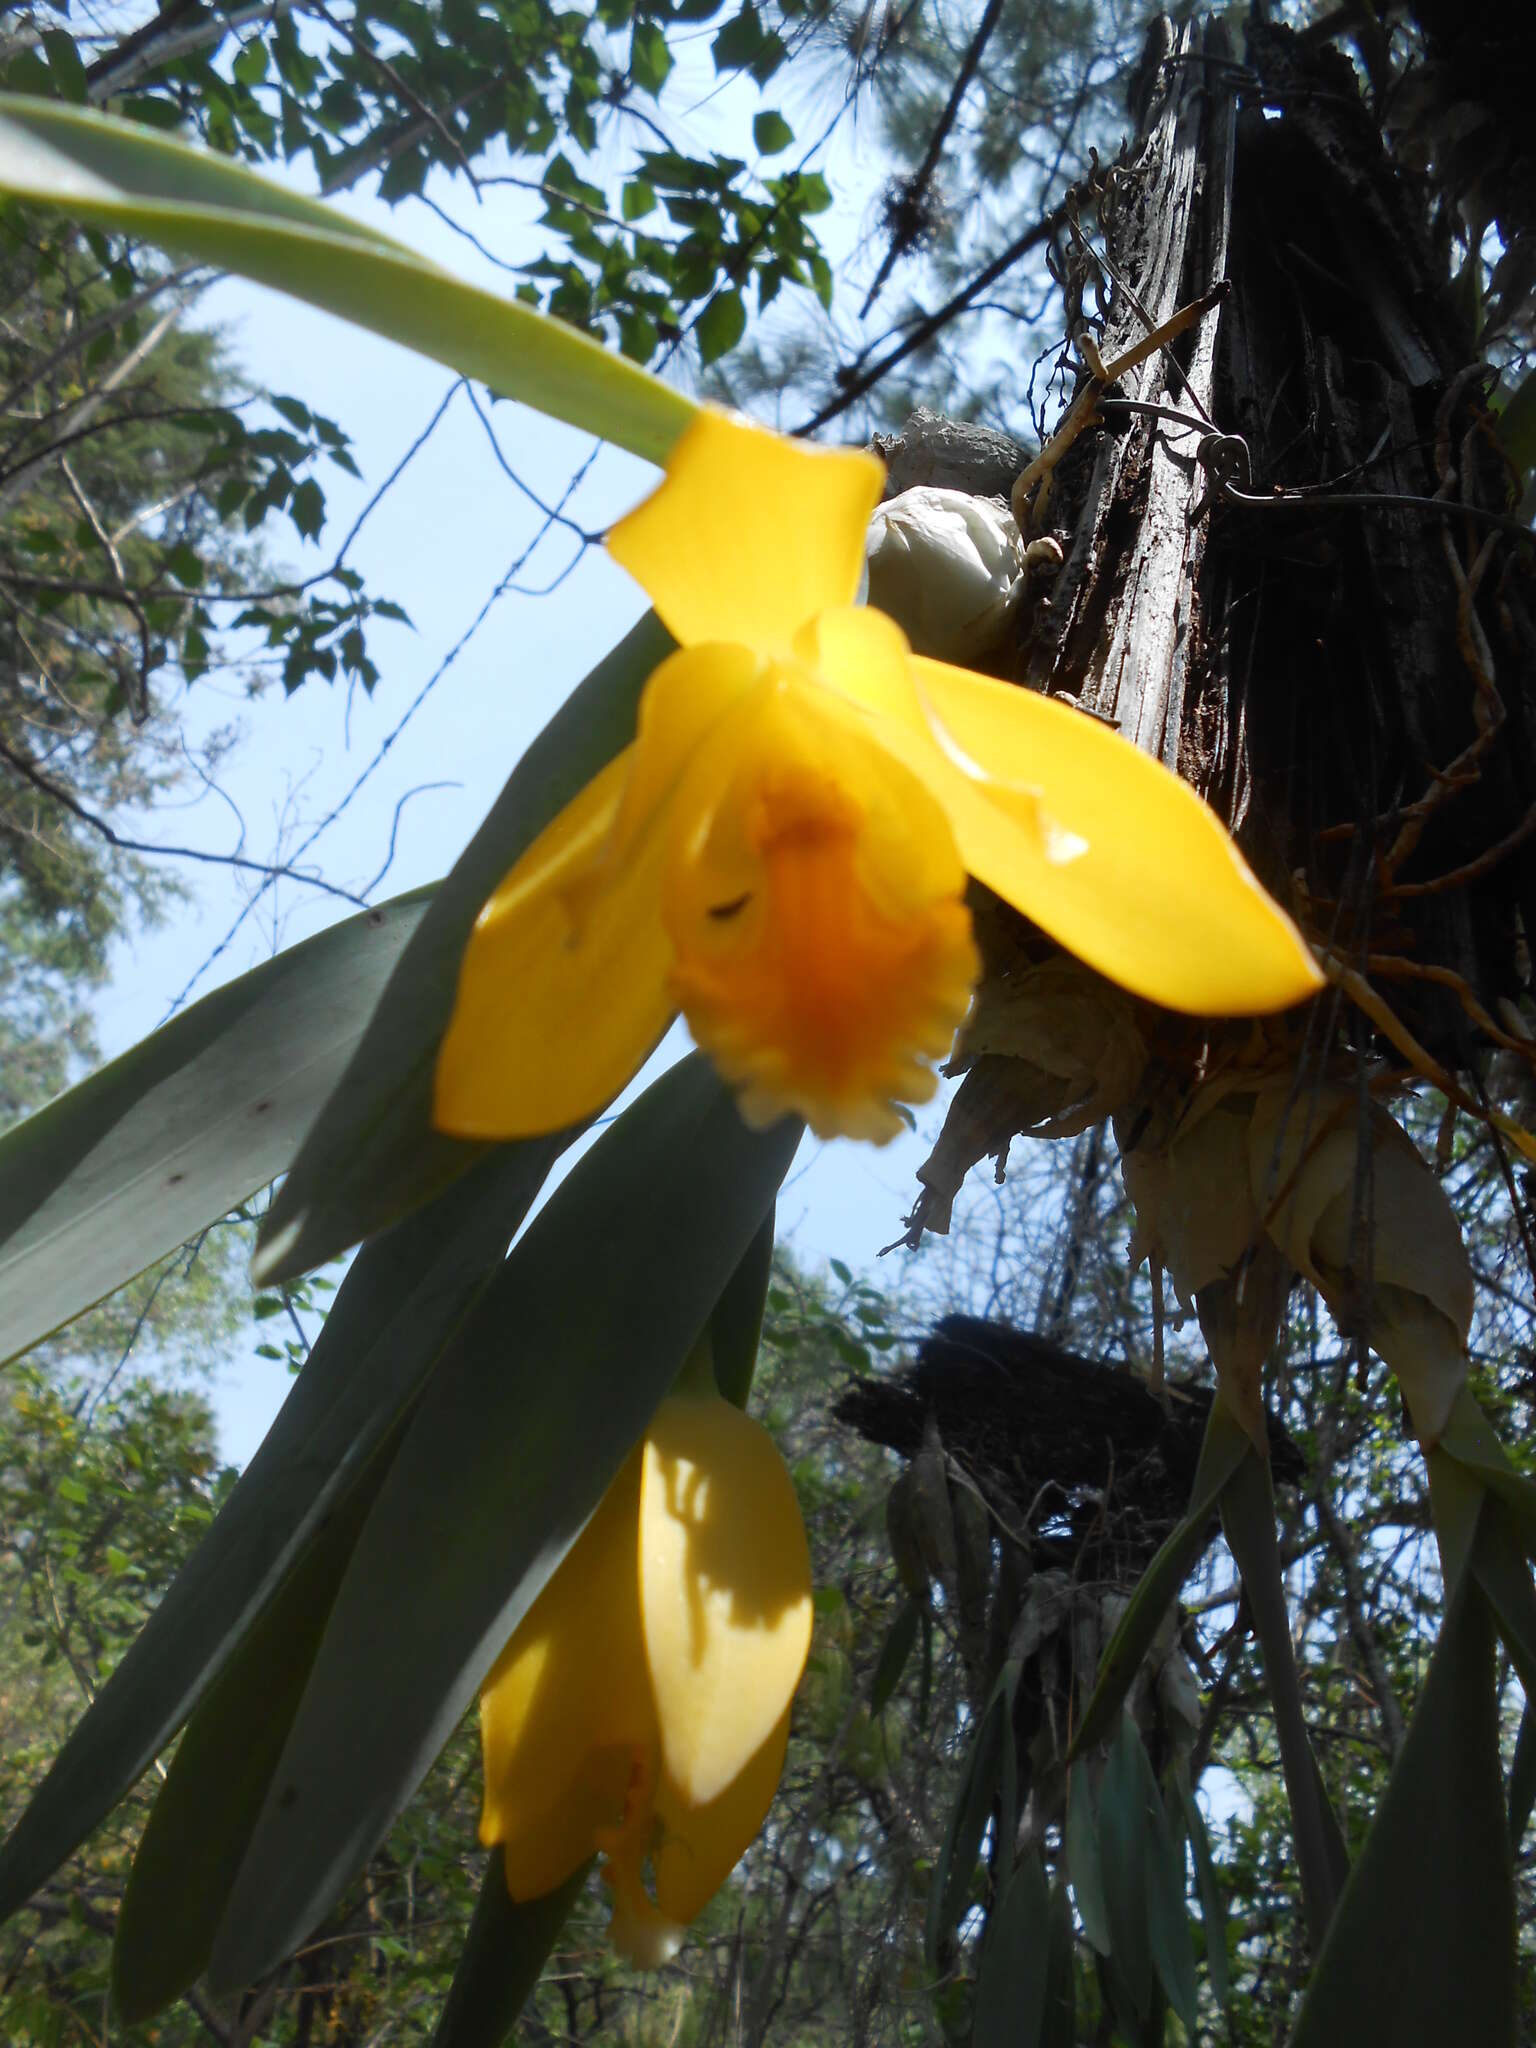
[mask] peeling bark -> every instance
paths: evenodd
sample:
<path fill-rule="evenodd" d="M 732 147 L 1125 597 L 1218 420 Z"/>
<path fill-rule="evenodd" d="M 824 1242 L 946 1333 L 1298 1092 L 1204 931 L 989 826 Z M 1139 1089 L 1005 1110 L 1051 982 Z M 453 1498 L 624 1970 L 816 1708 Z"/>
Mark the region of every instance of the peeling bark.
<path fill-rule="evenodd" d="M 1220 22 L 1157 24 L 1132 89 L 1138 141 L 1072 202 L 1094 211 L 1111 272 L 1101 324 L 1082 319 L 1086 258 L 1068 266 L 1068 321 L 1110 363 L 1176 311 L 1225 281 L 1225 303 L 1120 379 L 1046 482 L 1043 524 L 1063 544 L 1065 563 L 998 666 L 1024 685 L 1071 700 L 1177 771 L 1228 821 L 1259 875 L 1321 941 L 1374 974 L 1385 956 L 1392 1009 L 1446 1067 L 1474 1071 L 1488 1052 L 1487 1021 L 1528 991 L 1536 888 L 1536 549 L 1458 508 L 1507 513 L 1511 486 L 1484 403 L 1489 385 L 1412 175 L 1389 156 L 1348 59 L 1279 28 L 1253 24 L 1239 65 Z M 1029 1076 L 1012 1089 L 995 1059 L 968 1084 L 937 1188 L 913 1221 L 942 1227 L 955 1167 L 1005 1148 L 1029 1124 Z M 989 977 L 1013 976 L 1051 952 L 1028 922 L 989 904 L 978 925 Z M 1216 1030 L 1149 1013 L 1148 1042 L 1178 1071 Z M 985 475 L 993 449 L 969 453 L 955 475 Z M 1357 501 L 1365 496 L 1436 500 L 1459 509 Z M 1195 428 L 1111 401 L 1173 409 Z M 1352 1043 L 1377 1045 L 1364 1018 L 1353 1019 Z M 1458 978 L 1460 991 L 1423 977 L 1423 967 Z"/>

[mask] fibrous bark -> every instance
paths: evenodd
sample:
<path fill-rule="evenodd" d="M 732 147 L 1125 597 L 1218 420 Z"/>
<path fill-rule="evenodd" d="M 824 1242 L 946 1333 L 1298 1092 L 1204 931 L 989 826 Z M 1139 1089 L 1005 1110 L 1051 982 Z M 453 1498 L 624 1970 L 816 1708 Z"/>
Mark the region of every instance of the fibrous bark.
<path fill-rule="evenodd" d="M 1536 906 L 1536 550 L 1476 513 L 1508 514 L 1512 487 L 1485 401 L 1491 388 L 1412 175 L 1389 156 L 1352 64 L 1337 51 L 1255 23 L 1239 63 L 1219 22 L 1155 26 L 1132 90 L 1138 140 L 1071 198 L 1068 214 L 1095 218 L 1103 262 L 1083 235 L 1062 248 L 1069 334 L 1108 365 L 1181 307 L 1225 287 L 1225 297 L 1183 335 L 1119 378 L 1026 513 L 1061 542 L 1065 562 L 999 664 L 1021 684 L 1072 701 L 1178 771 L 1226 818 L 1260 876 L 1319 942 L 1388 983 L 1392 1009 L 1446 1067 L 1476 1069 L 1494 1017 L 1519 1037 Z M 948 1196 L 970 1165 L 1030 1126 L 1028 1087 L 1012 1109 L 993 1060 L 964 1083 L 913 1228 L 945 1227 Z M 1026 921 L 990 905 L 978 922 L 990 977 L 1018 977 L 1052 950 Z M 1212 1041 L 1213 1031 L 1152 1012 L 1141 1019 L 1150 1046 L 1176 1070 Z M 1345 1030 L 1358 1049 L 1381 1044 L 1358 1017 Z"/>

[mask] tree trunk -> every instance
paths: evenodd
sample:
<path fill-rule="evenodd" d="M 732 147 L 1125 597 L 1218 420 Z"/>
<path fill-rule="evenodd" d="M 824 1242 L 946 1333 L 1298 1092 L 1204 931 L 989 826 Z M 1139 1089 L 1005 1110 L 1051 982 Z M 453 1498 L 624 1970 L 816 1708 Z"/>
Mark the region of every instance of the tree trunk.
<path fill-rule="evenodd" d="M 1183 306 L 1223 291 L 1218 305 L 1110 385 L 1090 426 L 1018 511 L 1063 546 L 1063 567 L 1027 620 L 1008 672 L 1024 685 L 1072 700 L 1183 775 L 1229 823 L 1260 876 L 1320 943 L 1380 986 L 1397 1017 L 1447 1068 L 1471 1069 L 1502 1028 L 1518 1039 L 1536 897 L 1536 557 L 1507 521 L 1512 484 L 1485 403 L 1491 384 L 1443 257 L 1431 249 L 1427 202 L 1408 172 L 1389 159 L 1352 64 L 1334 48 L 1251 24 L 1245 63 L 1236 63 L 1222 22 L 1155 23 L 1131 90 L 1138 141 L 1075 195 L 1067 210 L 1096 215 L 1102 267 L 1083 238 L 1057 244 L 1071 336 L 1110 365 Z M 966 1075 L 913 1225 L 946 1228 L 949 1199 L 968 1167 L 1026 1129 L 1027 1087 L 991 1056 Z M 977 922 L 990 974 L 1015 976 L 1040 960 L 1047 943 L 1025 921 L 989 902 Z M 1177 1019 L 1153 1016 L 1148 1034 L 1176 1066 L 1194 1043 Z M 1372 1045 L 1371 1026 L 1355 1019 L 1354 1044 Z"/>

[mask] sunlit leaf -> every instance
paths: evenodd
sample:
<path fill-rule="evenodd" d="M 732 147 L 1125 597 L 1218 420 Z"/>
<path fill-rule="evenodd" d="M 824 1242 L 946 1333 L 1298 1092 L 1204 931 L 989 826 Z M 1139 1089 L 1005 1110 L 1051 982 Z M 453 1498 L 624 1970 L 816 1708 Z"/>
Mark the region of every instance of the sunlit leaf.
<path fill-rule="evenodd" d="M 129 233 L 268 285 L 352 321 L 659 464 L 697 410 L 688 398 L 581 333 L 514 300 L 465 283 L 399 243 L 206 150 L 98 112 L 9 95 L 0 118 L 0 189 L 103 228 Z"/>
<path fill-rule="evenodd" d="M 429 907 L 432 892 L 422 889 L 343 921 L 214 992 L 0 1139 L 0 1359 L 22 1351 L 224 1215 L 286 1168 L 302 1135 L 345 1067 L 385 984 Z"/>

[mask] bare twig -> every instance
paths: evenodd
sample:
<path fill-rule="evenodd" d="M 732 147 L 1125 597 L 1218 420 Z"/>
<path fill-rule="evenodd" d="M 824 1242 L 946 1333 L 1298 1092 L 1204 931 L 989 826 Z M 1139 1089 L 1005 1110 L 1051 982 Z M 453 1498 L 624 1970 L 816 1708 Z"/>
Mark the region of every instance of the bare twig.
<path fill-rule="evenodd" d="M 4 741 L 0 739 L 0 758 L 25 780 L 119 850 L 154 857 L 187 859 L 206 864 L 230 867 L 262 876 L 266 884 L 282 878 L 304 883 L 361 908 L 368 908 L 366 898 L 315 875 L 282 863 L 270 863 L 184 846 L 170 846 L 134 840 L 121 834 Z"/>

